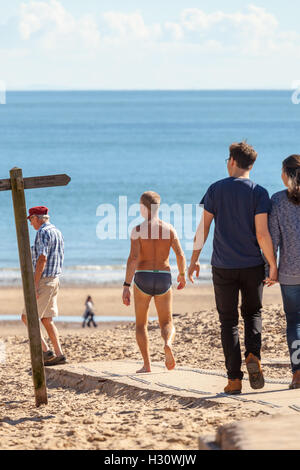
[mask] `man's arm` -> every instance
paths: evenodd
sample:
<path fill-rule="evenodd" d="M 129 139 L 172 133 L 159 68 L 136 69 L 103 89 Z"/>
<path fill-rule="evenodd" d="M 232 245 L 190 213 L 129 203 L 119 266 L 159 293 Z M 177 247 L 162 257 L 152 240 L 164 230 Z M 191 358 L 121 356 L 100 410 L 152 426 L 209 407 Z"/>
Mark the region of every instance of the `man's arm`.
<path fill-rule="evenodd" d="M 35 248 L 37 259 L 34 276 L 36 292 L 38 291 L 39 283 L 46 266 L 49 249 L 50 238 L 48 233 L 43 232 L 43 233 L 38 232 L 36 237 L 35 244 Z"/>
<path fill-rule="evenodd" d="M 127 262 L 126 274 L 125 281 L 127 284 L 131 284 L 137 266 L 140 250 L 140 243 L 138 234 L 134 228 L 131 235 L 131 247 L 129 256 Z M 124 286 L 123 293 L 123 303 L 128 306 L 130 305 L 130 292 L 129 287 Z"/>
<path fill-rule="evenodd" d="M 279 248 L 281 240 L 281 232 L 278 218 L 277 209 L 275 205 L 273 204 L 271 212 L 268 219 L 269 230 L 272 240 L 274 249 L 275 257 L 277 257 L 278 248 Z"/>
<path fill-rule="evenodd" d="M 186 259 L 175 229 L 174 228 L 174 232 L 172 232 L 172 241 L 171 246 L 176 256 L 177 264 L 179 273 L 177 279 L 179 283 L 178 289 L 181 289 L 185 287 L 186 283 L 185 277 L 186 265 Z"/>
<path fill-rule="evenodd" d="M 209 234 L 211 224 L 214 218 L 214 215 L 204 209 L 202 217 L 198 227 L 196 233 L 194 240 L 194 247 L 188 271 L 188 276 L 191 282 L 194 282 L 193 278 L 193 274 L 196 270 L 196 276 L 199 277 L 200 268 L 200 264 L 198 261 L 201 252 L 204 246 Z"/>
<path fill-rule="evenodd" d="M 136 268 L 139 256 L 140 247 L 139 240 L 133 240 L 132 238 L 131 243 L 131 247 L 130 254 L 127 261 L 126 275 L 125 280 L 126 283 L 131 284 Z"/>
<path fill-rule="evenodd" d="M 264 281 L 268 287 L 272 285 L 277 282 L 278 278 L 278 274 L 276 258 L 274 253 L 274 249 L 271 236 L 269 231 L 268 222 L 268 216 L 267 212 L 262 214 L 256 214 L 255 219 L 256 237 L 259 245 L 270 267 L 269 277 Z"/>
<path fill-rule="evenodd" d="M 44 254 L 40 255 L 37 261 L 34 276 L 36 292 L 38 291 L 39 283 L 43 273 L 46 266 L 47 260 L 47 258 Z"/>

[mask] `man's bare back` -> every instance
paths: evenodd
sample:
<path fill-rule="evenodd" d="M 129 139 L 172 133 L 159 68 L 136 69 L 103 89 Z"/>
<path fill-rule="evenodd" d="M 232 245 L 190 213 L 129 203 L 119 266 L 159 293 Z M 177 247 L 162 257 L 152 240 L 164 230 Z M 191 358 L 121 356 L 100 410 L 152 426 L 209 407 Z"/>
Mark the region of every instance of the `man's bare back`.
<path fill-rule="evenodd" d="M 183 254 L 177 235 L 175 228 L 171 225 L 157 218 L 156 220 L 146 221 L 135 227 L 132 233 L 132 237 L 139 241 L 139 251 L 137 269 L 140 270 L 151 270 L 170 271 L 170 265 L 169 260 L 170 250 L 172 247 L 176 255 Z"/>

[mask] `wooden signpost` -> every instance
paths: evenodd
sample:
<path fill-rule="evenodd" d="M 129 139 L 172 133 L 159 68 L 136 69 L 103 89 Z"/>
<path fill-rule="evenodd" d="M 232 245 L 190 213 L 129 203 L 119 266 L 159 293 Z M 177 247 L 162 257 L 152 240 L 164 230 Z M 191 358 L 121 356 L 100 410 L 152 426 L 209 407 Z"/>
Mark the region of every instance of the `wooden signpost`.
<path fill-rule="evenodd" d="M 29 337 L 33 380 L 35 392 L 35 398 L 37 407 L 48 402 L 42 350 L 40 328 L 36 296 L 32 261 L 27 216 L 25 197 L 25 189 L 61 186 L 67 185 L 71 180 L 69 176 L 65 175 L 55 175 L 27 178 L 23 179 L 22 170 L 18 168 L 13 168 L 10 172 L 10 179 L 0 180 L 0 191 L 11 190 L 14 208 L 15 220 L 17 236 L 24 297 L 27 316 L 28 333 Z"/>

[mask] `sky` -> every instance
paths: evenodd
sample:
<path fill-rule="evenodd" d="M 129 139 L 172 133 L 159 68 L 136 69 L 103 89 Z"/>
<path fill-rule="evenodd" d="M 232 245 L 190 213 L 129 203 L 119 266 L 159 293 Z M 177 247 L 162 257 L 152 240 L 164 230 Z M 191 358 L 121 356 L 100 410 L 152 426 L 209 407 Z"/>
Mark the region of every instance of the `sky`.
<path fill-rule="evenodd" d="M 4 81 L 8 90 L 59 89 L 171 89 L 290 89 L 295 81 L 300 81 L 300 32 L 299 27 L 300 3 L 293 0 L 253 0 L 249 2 L 237 0 L 183 0 L 84 0 L 9 0 L 0 0 L 1 13 L 0 26 L 0 81 Z"/>

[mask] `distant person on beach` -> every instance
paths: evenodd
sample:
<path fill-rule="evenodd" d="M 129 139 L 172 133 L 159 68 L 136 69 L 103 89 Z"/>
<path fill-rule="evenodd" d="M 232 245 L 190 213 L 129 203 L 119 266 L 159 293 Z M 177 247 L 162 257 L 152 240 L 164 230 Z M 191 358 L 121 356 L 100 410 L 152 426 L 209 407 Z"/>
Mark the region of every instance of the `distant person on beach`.
<path fill-rule="evenodd" d="M 90 327 L 92 322 L 94 327 L 97 327 L 97 325 L 94 320 L 94 315 L 95 317 L 94 310 L 94 306 L 91 295 L 90 297 L 89 295 L 86 300 L 85 305 L 84 320 L 82 326 L 84 328 L 87 321 L 87 326 Z"/>
<path fill-rule="evenodd" d="M 39 317 L 47 332 L 54 349 L 54 354 L 49 348 L 41 332 L 42 344 L 44 363 L 46 366 L 63 364 L 67 361 L 62 351 L 57 329 L 52 319 L 58 315 L 57 299 L 59 287 L 59 277 L 62 271 L 62 267 L 64 258 L 64 241 L 61 233 L 54 225 L 50 223 L 50 218 L 48 214 L 48 208 L 44 206 L 30 208 L 28 219 L 33 227 L 37 232 L 34 245 L 32 248 L 32 256 L 38 311 Z M 22 321 L 27 325 L 26 310 L 24 309 L 22 316 Z"/>
<path fill-rule="evenodd" d="M 269 227 L 273 242 L 276 256 L 279 248 L 280 255 L 279 270 L 279 281 L 282 293 L 284 309 L 286 315 L 287 327 L 287 339 L 291 362 L 293 377 L 290 386 L 291 389 L 300 389 L 300 155 L 292 155 L 283 161 L 282 176 L 283 182 L 287 189 L 276 193 L 271 197 L 272 205 L 272 209 L 269 220 Z"/>
<path fill-rule="evenodd" d="M 147 328 L 149 304 L 153 296 L 157 311 L 162 337 L 164 341 L 165 361 L 167 369 L 171 370 L 175 368 L 175 360 L 172 350 L 172 344 L 175 333 L 172 317 L 172 281 L 169 260 L 170 248 L 175 251 L 179 273 L 177 280 L 179 284 L 178 289 L 184 288 L 186 284 L 185 274 L 186 266 L 185 257 L 175 230 L 173 226 L 162 221 L 158 216 L 160 201 L 160 197 L 156 192 L 148 191 L 141 196 L 140 203 L 141 214 L 145 221 L 133 229 L 131 235 L 131 248 L 128 260 L 123 293 L 123 303 L 128 306 L 131 301 L 130 287 L 134 276 L 134 299 L 136 319 L 136 337 L 144 362 L 143 367 L 136 372 L 141 373 L 151 372 L 151 366 L 149 352 L 149 344 Z"/>
<path fill-rule="evenodd" d="M 245 357 L 251 387 L 255 389 L 263 388 L 264 380 L 261 364 L 261 343 L 262 321 L 261 317 L 263 285 L 271 286 L 276 283 L 278 274 L 272 241 L 268 228 L 268 215 L 271 209 L 271 204 L 268 193 L 265 189 L 250 180 L 250 172 L 257 158 L 257 152 L 245 142 L 231 144 L 229 157 L 226 161 L 229 177 L 212 184 L 208 189 L 201 202 L 204 206 L 203 216 L 196 233 L 194 249 L 188 271 L 189 278 L 193 283 L 193 273 L 199 276 L 200 266 L 198 258 L 207 239 L 212 221 L 215 221 L 212 263 L 212 270 L 216 304 L 221 325 L 221 337 L 228 377 L 228 383 L 224 393 L 233 394 L 241 393 L 243 373 L 241 369 L 242 362 L 238 328 L 239 318 L 238 307 L 240 291 L 242 300 L 241 313 L 244 321 L 245 337 Z M 265 278 L 265 265 L 261 249 L 270 266 L 269 276 Z"/>

